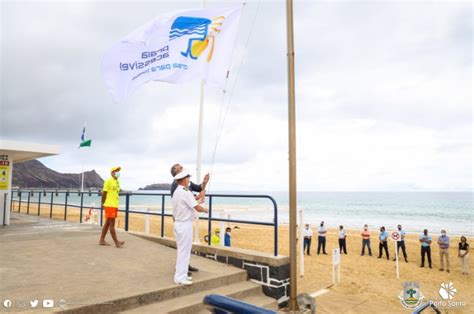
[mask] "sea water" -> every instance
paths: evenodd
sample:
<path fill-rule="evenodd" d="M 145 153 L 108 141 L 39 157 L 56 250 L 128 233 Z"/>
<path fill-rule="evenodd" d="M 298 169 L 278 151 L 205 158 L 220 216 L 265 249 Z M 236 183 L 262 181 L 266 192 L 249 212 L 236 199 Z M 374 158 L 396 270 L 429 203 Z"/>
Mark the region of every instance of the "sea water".
<path fill-rule="evenodd" d="M 406 231 L 412 233 L 421 233 L 424 228 L 428 229 L 430 233 L 439 234 L 441 229 L 446 229 L 449 234 L 474 236 L 473 223 L 474 219 L 473 192 L 299 192 L 298 197 L 298 209 L 303 211 L 304 222 L 316 227 L 323 220 L 327 228 L 336 228 L 341 225 L 348 229 L 361 229 L 364 224 L 368 224 L 370 229 L 377 229 L 384 225 L 388 230 L 394 230 L 399 223 Z M 247 220 L 263 222 L 273 222 L 274 216 L 274 210 L 272 202 L 268 199 L 242 198 L 230 198 L 217 196 L 212 198 L 213 217 L 223 217 L 238 220 Z M 146 211 L 161 212 L 162 196 L 150 195 L 130 195 L 130 211 Z M 289 223 L 288 214 L 288 192 L 263 192 L 255 193 L 221 192 L 215 194 L 251 194 L 268 195 L 274 198 L 277 204 L 277 217 L 279 225 Z M 83 200 L 84 207 L 100 206 L 100 196 L 96 193 L 90 196 L 86 193 Z M 80 197 L 75 193 L 71 192 L 68 198 L 68 204 L 80 205 Z M 171 213 L 171 198 L 167 195 L 164 199 L 165 213 Z M 64 194 L 52 197 L 55 204 L 64 204 Z M 51 198 L 49 193 L 40 200 L 45 203 L 49 203 Z M 38 192 L 29 199 L 33 203 L 38 202 Z M 125 205 L 125 196 L 120 198 L 121 210 Z M 168 191 L 147 191 L 144 193 L 168 193 Z M 203 206 L 209 207 L 209 198 Z M 22 202 L 27 201 L 23 194 Z"/>

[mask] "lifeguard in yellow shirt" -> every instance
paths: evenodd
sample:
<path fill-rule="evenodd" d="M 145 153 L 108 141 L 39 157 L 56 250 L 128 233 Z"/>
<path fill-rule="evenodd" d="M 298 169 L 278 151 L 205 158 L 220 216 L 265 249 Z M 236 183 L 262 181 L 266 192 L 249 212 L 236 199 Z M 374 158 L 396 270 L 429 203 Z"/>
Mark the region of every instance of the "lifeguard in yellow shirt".
<path fill-rule="evenodd" d="M 119 241 L 116 234 L 115 227 L 115 219 L 117 216 L 119 204 L 119 200 L 120 184 L 119 180 L 121 167 L 113 167 L 111 170 L 111 177 L 105 181 L 103 186 L 101 203 L 103 208 L 105 212 L 106 221 L 103 226 L 100 240 L 99 245 L 111 246 L 105 240 L 108 231 L 109 230 L 117 248 L 124 246 L 124 241 Z"/>

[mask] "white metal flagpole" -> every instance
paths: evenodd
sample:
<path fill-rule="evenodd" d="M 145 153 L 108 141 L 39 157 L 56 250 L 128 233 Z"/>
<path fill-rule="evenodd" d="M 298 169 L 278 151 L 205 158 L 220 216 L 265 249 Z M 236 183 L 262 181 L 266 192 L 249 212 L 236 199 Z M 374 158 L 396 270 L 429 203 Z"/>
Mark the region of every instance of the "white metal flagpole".
<path fill-rule="evenodd" d="M 81 182 L 81 192 L 85 191 L 84 190 L 84 157 L 82 152 L 81 156 L 82 165 Z M 85 141 L 86 139 L 85 131 L 86 127 L 86 122 L 84 122 L 83 135 L 84 139 L 82 140 Z"/>
<path fill-rule="evenodd" d="M 203 79 L 201 82 L 200 91 L 200 98 L 199 115 L 198 130 L 197 151 L 197 163 L 196 180 L 198 184 L 201 182 L 201 178 L 202 156 L 202 139 L 203 127 L 204 105 L 204 87 L 205 83 Z"/>
<path fill-rule="evenodd" d="M 204 89 L 205 81 L 201 79 L 200 92 L 200 98 L 199 115 L 198 128 L 197 151 L 197 157 L 196 164 L 197 162 L 196 174 L 196 178 L 197 184 L 201 184 L 201 178 L 202 156 L 202 139 L 203 127 L 204 105 Z M 199 218 L 197 213 L 196 218 L 194 222 L 194 243 L 200 243 L 199 234 Z M 204 9 L 206 6 L 206 0 L 203 0 L 202 5 Z"/>
<path fill-rule="evenodd" d="M 85 191 L 84 190 L 84 161 L 82 164 L 82 171 L 81 186 L 81 192 Z"/>
<path fill-rule="evenodd" d="M 397 279 L 399 279 L 399 264 L 398 247 L 398 241 L 393 242 L 395 243 L 395 248 L 396 264 L 396 271 Z"/>

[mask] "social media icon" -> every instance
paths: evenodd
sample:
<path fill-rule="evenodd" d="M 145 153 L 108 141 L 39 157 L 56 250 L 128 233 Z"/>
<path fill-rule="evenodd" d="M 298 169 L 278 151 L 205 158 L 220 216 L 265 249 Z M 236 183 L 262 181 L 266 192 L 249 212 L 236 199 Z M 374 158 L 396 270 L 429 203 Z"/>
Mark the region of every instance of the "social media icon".
<path fill-rule="evenodd" d="M 59 307 L 63 308 L 66 307 L 67 303 L 66 300 L 62 299 L 61 298 L 58 302 Z"/>
<path fill-rule="evenodd" d="M 37 307 L 39 303 L 39 301 L 37 300 L 30 300 L 30 306 L 33 308 Z"/>
<path fill-rule="evenodd" d="M 54 307 L 54 301 L 52 300 L 43 300 L 43 308 L 50 308 Z"/>
<path fill-rule="evenodd" d="M 26 307 L 26 302 L 23 300 L 17 300 L 16 303 L 18 308 L 22 308 Z"/>
<path fill-rule="evenodd" d="M 12 305 L 12 301 L 7 299 L 8 300 L 4 300 L 3 305 L 5 308 L 10 308 Z"/>

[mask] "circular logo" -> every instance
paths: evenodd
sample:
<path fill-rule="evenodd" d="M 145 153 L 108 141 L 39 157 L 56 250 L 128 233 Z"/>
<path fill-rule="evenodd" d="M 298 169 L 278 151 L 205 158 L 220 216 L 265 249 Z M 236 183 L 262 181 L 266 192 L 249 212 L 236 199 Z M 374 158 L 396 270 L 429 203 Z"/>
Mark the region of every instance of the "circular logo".
<path fill-rule="evenodd" d="M 401 236 L 399 232 L 397 231 L 393 231 L 391 234 L 391 236 L 392 240 L 397 241 L 399 241 Z"/>
<path fill-rule="evenodd" d="M 3 306 L 6 308 L 11 308 L 12 306 L 12 301 L 7 299 L 5 301 L 4 299 Z"/>

